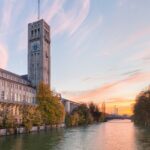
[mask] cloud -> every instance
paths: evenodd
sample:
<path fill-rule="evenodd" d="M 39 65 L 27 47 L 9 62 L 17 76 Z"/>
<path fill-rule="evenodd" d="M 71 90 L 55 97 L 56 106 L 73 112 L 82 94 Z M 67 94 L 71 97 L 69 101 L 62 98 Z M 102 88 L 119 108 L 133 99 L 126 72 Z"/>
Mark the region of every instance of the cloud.
<path fill-rule="evenodd" d="M 79 54 L 83 51 L 81 47 L 83 46 L 83 42 L 84 42 L 91 37 L 91 35 L 96 29 L 100 29 L 100 27 L 103 22 L 103 18 L 104 17 L 100 16 L 95 19 L 97 20 L 94 20 L 88 24 L 87 24 L 83 26 L 79 29 L 78 30 L 72 37 L 71 40 L 74 45 L 74 47 L 73 48 L 76 53 Z M 88 46 L 88 44 L 85 45 Z M 88 48 L 83 48 L 86 49 Z"/>
<path fill-rule="evenodd" d="M 52 21 L 52 32 L 53 36 L 61 34 L 65 32 L 67 32 L 70 36 L 76 32 L 77 30 L 85 20 L 87 18 L 90 8 L 90 0 L 83 0 L 85 1 L 79 0 L 75 1 L 73 6 L 67 11 L 63 7 L 66 1 L 67 0 L 61 0 L 63 1 L 56 0 L 52 5 L 52 6 L 48 8 L 48 11 L 45 11 L 43 16 L 47 21 L 51 23 Z M 69 2 L 68 0 L 67 2 Z"/>
<path fill-rule="evenodd" d="M 139 46 L 139 44 L 145 37 L 149 36 L 150 32 L 150 27 L 146 27 L 139 30 L 138 28 L 138 31 L 136 31 L 128 36 L 127 38 L 122 40 L 123 41 L 118 41 L 118 42 L 114 44 L 109 46 L 109 47 L 104 48 L 103 51 L 109 53 L 107 54 L 111 54 L 113 52 L 118 53 L 118 51 L 122 51 L 129 48 L 133 46 Z M 110 56 L 112 55 L 107 55 Z"/>
<path fill-rule="evenodd" d="M 122 7 L 129 1 L 127 0 L 118 0 L 117 5 L 118 7 Z"/>
<path fill-rule="evenodd" d="M 50 7 L 45 9 L 46 10 L 43 15 L 47 22 L 51 22 L 51 21 L 53 18 L 54 17 L 57 15 L 62 8 L 62 7 L 66 0 L 60 0 L 62 1 L 58 0 L 55 0 Z"/>
<path fill-rule="evenodd" d="M 17 44 L 15 45 L 18 45 L 20 41 L 22 36 L 19 36 L 23 34 L 24 30 L 25 29 L 26 31 L 27 23 L 24 21 L 27 19 L 23 19 L 21 22 L 19 18 L 22 14 L 22 11 L 25 6 L 26 2 L 25 0 L 21 1 L 13 0 L 7 0 L 3 2 L 2 9 L 0 29 L 1 34 L 0 36 L 1 40 L 5 41 L 5 43 L 8 43 L 10 39 L 14 39 L 13 40 L 17 39 Z M 21 40 L 24 41 L 24 39 Z M 17 51 L 17 46 L 16 49 Z M 23 27 L 23 31 L 22 29 Z M 26 43 L 25 41 L 24 43 Z M 24 27 L 25 25 L 25 28 Z M 23 42 L 22 43 L 23 45 Z M 12 48 L 12 45 L 11 46 Z"/>
<path fill-rule="evenodd" d="M 10 28 L 10 23 L 12 26 L 12 20 L 14 19 L 14 15 L 15 17 L 17 16 L 12 14 L 17 11 L 19 14 L 18 10 L 20 9 L 20 5 L 16 5 L 16 2 L 18 1 L 14 0 L 5 0 L 3 5 L 2 10 L 1 22 L 0 29 L 1 33 L 5 34 L 6 33 L 8 32 L 8 28 L 9 30 Z M 15 6 L 15 10 L 14 8 Z M 10 31 L 11 31 L 10 29 L 9 32 Z"/>
<path fill-rule="evenodd" d="M 121 74 L 121 76 L 128 75 L 133 75 L 141 72 L 141 69 L 137 69 L 129 71 L 128 71 Z"/>
<path fill-rule="evenodd" d="M 135 61 L 139 61 L 140 60 L 145 61 L 146 59 L 146 61 L 150 59 L 150 48 L 144 48 L 146 49 L 141 48 L 141 50 L 132 56 L 128 59 L 128 60 L 132 61 L 130 60 Z"/>
<path fill-rule="evenodd" d="M 73 34 L 79 27 L 84 21 L 88 15 L 90 8 L 90 0 L 83 0 L 85 1 L 80 0 L 81 3 L 82 1 L 82 5 L 77 18 L 72 22 L 70 30 L 71 30 L 70 34 Z"/>
<path fill-rule="evenodd" d="M 7 49 L 4 45 L 0 43 L 0 68 L 6 68 L 8 59 L 8 54 Z"/>
<path fill-rule="evenodd" d="M 81 79 L 81 82 L 89 82 L 98 81 L 106 78 L 106 75 L 96 75 L 87 77 Z"/>
<path fill-rule="evenodd" d="M 135 89 L 134 88 L 134 86 L 144 82 L 147 82 L 147 85 L 150 81 L 150 72 L 137 72 L 121 80 L 105 84 L 102 86 L 101 87 L 86 91 L 72 92 L 62 92 L 63 96 L 68 96 L 66 97 L 76 101 L 82 101 L 86 102 L 91 101 L 100 102 L 102 99 L 102 101 L 108 98 L 111 102 L 112 98 L 115 99 L 119 97 L 121 100 L 121 97 L 125 97 L 122 99 L 127 99 L 129 95 L 126 95 L 126 93 L 131 93 L 127 90 L 130 89 L 132 92 L 131 88 Z M 139 92 L 137 91 L 135 91 L 132 95 L 132 96 L 134 95 L 135 97 L 135 93 Z M 132 98 L 134 98 L 133 96 Z"/>

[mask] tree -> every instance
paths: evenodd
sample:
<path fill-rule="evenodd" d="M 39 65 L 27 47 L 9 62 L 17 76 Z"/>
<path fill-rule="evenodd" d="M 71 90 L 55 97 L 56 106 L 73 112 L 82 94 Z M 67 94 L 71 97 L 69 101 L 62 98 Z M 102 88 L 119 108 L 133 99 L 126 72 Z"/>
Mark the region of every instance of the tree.
<path fill-rule="evenodd" d="M 133 119 L 134 117 L 134 122 L 137 124 L 146 126 L 150 126 L 150 90 L 147 90 L 145 91 L 139 94 L 141 95 L 137 96 L 136 103 L 134 107 L 133 113 L 134 111 L 134 115 Z"/>
<path fill-rule="evenodd" d="M 0 111 L 0 128 L 3 128 L 4 126 L 4 111 Z"/>
<path fill-rule="evenodd" d="M 101 118 L 102 115 L 100 111 L 99 110 L 98 106 L 92 102 L 89 104 L 89 109 L 94 121 L 97 122 L 99 122 Z"/>
<path fill-rule="evenodd" d="M 79 122 L 79 114 L 76 112 L 72 113 L 74 114 L 69 114 L 67 113 L 66 115 L 65 122 L 68 127 L 73 126 L 78 126 Z"/>
<path fill-rule="evenodd" d="M 43 119 L 43 123 L 47 124 L 45 125 L 59 124 L 63 122 L 64 120 L 65 112 L 63 104 L 62 105 L 61 100 L 54 92 L 50 91 L 50 90 L 49 86 L 45 84 L 42 81 L 39 85 L 37 94 L 38 108 L 40 111 Z"/>
<path fill-rule="evenodd" d="M 97 105 L 93 103 L 91 103 L 88 105 L 84 103 L 83 103 L 73 110 L 71 114 L 66 114 L 65 122 L 67 126 L 71 126 L 84 125 L 90 124 L 94 122 L 98 122 L 100 121 L 102 116 L 100 111 L 99 110 Z"/>
<path fill-rule="evenodd" d="M 22 108 L 22 122 L 28 133 L 29 132 L 30 132 L 31 127 L 32 128 L 34 120 L 33 118 L 34 114 L 34 108 L 33 107 L 25 106 Z"/>
<path fill-rule="evenodd" d="M 37 106 L 35 109 L 34 107 L 33 114 L 33 125 L 40 127 L 38 126 L 42 125 L 43 122 L 41 113 L 39 109 L 38 108 Z"/>
<path fill-rule="evenodd" d="M 9 110 L 6 115 L 4 117 L 4 127 L 9 128 L 14 128 L 16 124 L 15 123 L 15 117 L 13 115 Z"/>
<path fill-rule="evenodd" d="M 87 105 L 83 103 L 84 104 L 82 104 L 76 109 L 75 109 L 73 113 L 76 112 L 77 112 L 79 116 L 79 120 L 78 124 L 80 125 L 87 124 L 91 124 L 93 122 L 93 118 Z"/>

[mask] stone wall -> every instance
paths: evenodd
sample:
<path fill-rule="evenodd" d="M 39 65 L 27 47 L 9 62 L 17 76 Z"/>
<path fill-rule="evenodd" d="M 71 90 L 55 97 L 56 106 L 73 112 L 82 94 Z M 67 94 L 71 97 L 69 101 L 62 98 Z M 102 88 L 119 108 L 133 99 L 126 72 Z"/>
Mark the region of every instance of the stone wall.
<path fill-rule="evenodd" d="M 15 129 L 0 129 L 0 136 L 4 136 L 8 135 L 19 134 L 27 133 L 25 128 L 23 127 L 19 127 L 21 128 L 17 128 L 15 132 Z M 36 132 L 42 131 L 46 130 L 44 131 L 56 128 L 64 128 L 65 126 L 65 124 L 60 124 L 58 125 L 44 126 L 39 126 L 41 127 L 35 126 L 33 126 L 30 131 L 31 132 Z"/>

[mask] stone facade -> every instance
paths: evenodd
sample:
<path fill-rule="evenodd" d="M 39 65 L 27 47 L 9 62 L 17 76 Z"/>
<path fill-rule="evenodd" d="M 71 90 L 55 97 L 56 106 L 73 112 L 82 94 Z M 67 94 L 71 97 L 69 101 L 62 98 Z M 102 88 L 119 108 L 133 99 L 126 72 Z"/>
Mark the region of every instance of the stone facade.
<path fill-rule="evenodd" d="M 33 88 L 28 80 L 23 79 L 23 77 L 7 71 L 2 69 L 0 69 L 0 102 L 15 103 L 25 103 L 34 104 L 36 100 L 35 101 L 35 96 L 36 92 L 35 88 Z"/>
<path fill-rule="evenodd" d="M 31 82 L 33 86 L 37 87 L 40 81 L 42 81 L 50 86 L 50 28 L 48 24 L 42 19 L 41 20 L 31 23 L 28 26 L 28 78 Z"/>
<path fill-rule="evenodd" d="M 0 113 L 4 114 L 5 113 L 9 112 L 13 114 L 15 116 L 16 120 L 16 122 L 20 123 L 22 120 L 21 114 L 20 111 L 24 105 L 34 106 L 36 105 L 36 101 L 35 98 L 36 92 L 35 88 L 32 87 L 30 82 L 29 81 L 24 79 L 24 75 L 23 77 L 10 72 L 2 69 L 0 69 Z"/>

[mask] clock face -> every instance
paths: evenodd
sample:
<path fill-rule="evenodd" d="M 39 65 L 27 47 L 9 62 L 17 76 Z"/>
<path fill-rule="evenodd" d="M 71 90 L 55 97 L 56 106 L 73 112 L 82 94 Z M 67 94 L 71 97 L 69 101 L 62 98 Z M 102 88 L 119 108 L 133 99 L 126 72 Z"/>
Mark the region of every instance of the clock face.
<path fill-rule="evenodd" d="M 31 45 L 32 51 L 35 51 L 33 52 L 38 51 L 40 50 L 40 42 L 38 41 L 34 41 L 34 43 L 33 41 Z"/>

